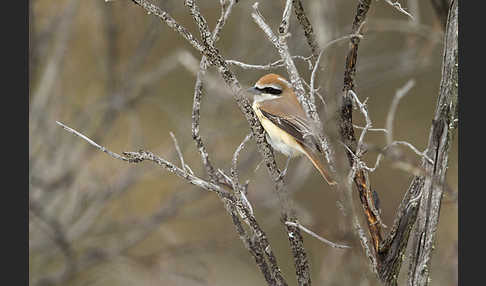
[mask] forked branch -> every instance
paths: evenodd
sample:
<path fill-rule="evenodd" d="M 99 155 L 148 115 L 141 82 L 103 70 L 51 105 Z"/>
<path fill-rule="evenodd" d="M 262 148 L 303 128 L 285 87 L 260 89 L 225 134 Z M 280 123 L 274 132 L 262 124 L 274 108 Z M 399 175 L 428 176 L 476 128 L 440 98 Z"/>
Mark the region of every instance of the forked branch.
<path fill-rule="evenodd" d="M 451 138 L 457 121 L 457 84 L 457 1 L 453 1 L 450 8 L 444 51 L 443 74 L 438 106 L 429 139 L 429 145 L 426 152 L 418 152 L 423 158 L 422 166 L 425 170 L 425 175 L 421 174 L 414 178 L 399 207 L 394 224 L 387 236 L 383 238 L 381 226 L 378 222 L 377 207 L 373 198 L 374 192 L 367 181 L 367 175 L 368 169 L 356 162 L 359 158 L 359 142 L 355 137 L 352 121 L 352 107 L 355 84 L 354 79 L 356 72 L 357 54 L 360 38 L 356 37 L 351 39 L 346 61 L 343 90 L 340 113 L 340 131 L 342 140 L 345 144 L 350 165 L 359 167 L 355 170 L 354 180 L 366 218 L 374 249 L 374 257 L 372 261 L 376 266 L 380 280 L 387 285 L 397 285 L 398 276 L 410 233 L 415 221 L 419 217 L 416 233 L 414 237 L 412 260 L 409 276 L 410 285 L 426 285 L 428 276 L 427 267 L 430 261 L 430 253 L 435 235 L 447 161 Z M 352 28 L 353 32 L 357 31 L 364 21 L 372 0 L 362 0 L 358 5 Z M 399 144 L 407 142 L 391 141 L 392 136 L 391 130 L 387 130 L 388 144 Z M 390 127 L 392 121 L 390 119 L 387 126 Z M 423 239 L 426 232 L 427 239 Z"/>

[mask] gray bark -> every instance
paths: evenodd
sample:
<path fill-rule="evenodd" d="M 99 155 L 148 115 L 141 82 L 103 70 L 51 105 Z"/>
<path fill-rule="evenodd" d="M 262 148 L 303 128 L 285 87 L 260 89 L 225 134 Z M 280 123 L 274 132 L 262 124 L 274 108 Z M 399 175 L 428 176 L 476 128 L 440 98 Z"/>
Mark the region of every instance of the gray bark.
<path fill-rule="evenodd" d="M 430 263 L 436 237 L 442 197 L 445 185 L 445 179 L 447 168 L 449 151 L 458 120 L 458 0 L 452 0 L 450 6 L 445 33 L 442 76 L 438 103 L 430 132 L 427 155 L 434 160 L 434 164 L 425 164 L 425 175 L 420 204 L 415 227 L 412 236 L 412 250 L 408 281 L 408 285 L 427 285 L 430 281 Z"/>

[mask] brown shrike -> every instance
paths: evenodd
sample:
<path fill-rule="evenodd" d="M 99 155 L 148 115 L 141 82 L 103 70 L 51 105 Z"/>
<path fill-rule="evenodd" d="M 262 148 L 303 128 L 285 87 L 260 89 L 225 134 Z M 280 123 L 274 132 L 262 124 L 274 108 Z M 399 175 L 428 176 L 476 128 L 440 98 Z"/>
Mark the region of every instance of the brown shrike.
<path fill-rule="evenodd" d="M 255 95 L 252 107 L 267 134 L 267 140 L 274 149 L 282 153 L 290 158 L 304 154 L 318 170 L 327 183 L 334 186 L 336 182 L 332 180 L 324 166 L 323 160 L 322 149 L 317 138 L 314 125 L 307 117 L 294 92 L 289 82 L 282 77 L 276 74 L 267 74 L 259 79 L 252 88 L 247 90 Z"/>

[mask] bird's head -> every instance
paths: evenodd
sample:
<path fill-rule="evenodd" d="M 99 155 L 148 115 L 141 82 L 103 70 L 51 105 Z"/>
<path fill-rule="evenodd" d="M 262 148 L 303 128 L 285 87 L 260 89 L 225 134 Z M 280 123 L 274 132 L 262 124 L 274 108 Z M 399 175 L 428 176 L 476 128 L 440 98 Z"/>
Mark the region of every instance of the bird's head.
<path fill-rule="evenodd" d="M 279 75 L 271 73 L 263 76 L 256 82 L 254 86 L 248 89 L 248 92 L 254 94 L 254 98 L 256 101 L 270 99 L 274 99 L 283 96 L 292 92 L 292 89 L 290 84 L 286 79 Z"/>

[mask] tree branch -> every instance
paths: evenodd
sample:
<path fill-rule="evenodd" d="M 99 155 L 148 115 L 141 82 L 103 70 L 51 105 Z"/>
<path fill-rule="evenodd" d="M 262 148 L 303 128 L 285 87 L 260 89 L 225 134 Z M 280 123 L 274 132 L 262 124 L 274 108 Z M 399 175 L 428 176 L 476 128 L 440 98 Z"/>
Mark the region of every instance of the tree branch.
<path fill-rule="evenodd" d="M 426 285 L 428 276 L 428 269 L 430 254 L 437 224 L 448 153 L 450 142 L 457 119 L 457 11 L 456 18 L 452 17 L 454 23 L 450 24 L 446 38 L 446 44 L 444 48 L 444 54 L 443 77 L 441 83 L 441 92 L 435 118 L 429 138 L 429 145 L 426 152 L 420 152 L 409 143 L 401 141 L 394 141 L 390 143 L 392 139 L 391 127 L 393 114 L 387 125 L 388 133 L 387 141 L 389 147 L 396 144 L 404 144 L 423 157 L 422 165 L 425 170 L 425 175 L 421 174 L 414 178 L 400 205 L 392 228 L 386 238 L 382 240 L 380 224 L 376 223 L 377 217 L 373 211 L 375 202 L 371 199 L 372 192 L 368 186 L 364 167 L 357 170 L 354 180 L 357 187 L 368 224 L 375 251 L 378 274 L 381 281 L 388 285 L 396 285 L 409 235 L 417 217 L 418 224 L 414 241 L 411 268 L 409 274 L 409 285 Z M 354 89 L 354 79 L 359 39 L 354 37 L 351 41 L 346 63 L 343 100 L 341 112 L 341 134 L 347 148 L 349 161 L 352 166 L 359 157 L 354 155 L 357 143 L 352 126 L 352 102 L 347 92 Z M 358 6 L 357 12 L 353 26 L 353 31 L 363 22 L 370 5 L 371 1 L 362 1 Z M 392 104 L 391 115 L 396 107 L 400 96 L 398 95 Z M 408 84 L 400 92 L 405 93 L 412 84 Z"/>
<path fill-rule="evenodd" d="M 351 37 L 349 49 L 347 54 L 345 67 L 343 92 L 339 117 L 339 125 L 341 138 L 347 149 L 348 160 L 350 165 L 354 166 L 355 157 L 357 142 L 354 132 L 352 120 L 352 106 L 353 98 L 350 92 L 354 90 L 354 79 L 356 71 L 357 54 L 360 37 Z M 382 239 L 381 226 L 376 215 L 372 210 L 377 208 L 374 205 L 374 200 L 370 199 L 373 193 L 366 180 L 367 176 L 362 168 L 357 168 L 353 178 L 358 190 L 360 200 L 367 220 L 369 231 L 371 235 L 372 241 L 375 251 L 378 250 L 379 243 Z M 363 24 L 371 4 L 371 0 L 365 0 L 359 2 L 353 24 L 351 34 L 358 34 Z"/>
<path fill-rule="evenodd" d="M 294 11 L 295 14 L 298 20 L 304 31 L 304 34 L 306 38 L 308 44 L 311 49 L 312 56 L 313 56 L 315 60 L 318 56 L 319 54 L 319 49 L 317 41 L 314 34 L 313 28 L 305 12 L 302 4 L 302 0 L 293 0 L 292 3 Z"/>
<path fill-rule="evenodd" d="M 450 148 L 458 120 L 458 0 L 452 0 L 449 7 L 444 44 L 442 75 L 439 97 L 433 122 L 429 135 L 429 141 L 426 154 L 433 159 L 434 164 L 425 164 L 425 176 L 416 225 L 413 234 L 412 241 L 413 251 L 410 257 L 409 285 L 428 285 L 430 272 L 430 261 L 435 242 L 442 197 L 444 190 Z"/>

